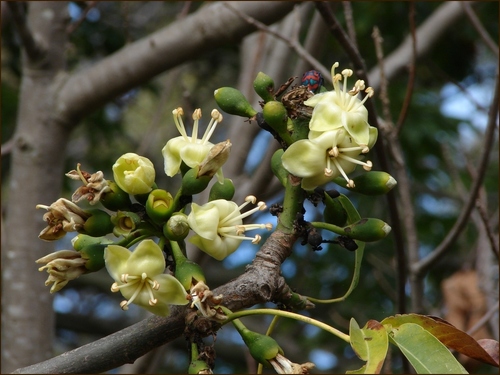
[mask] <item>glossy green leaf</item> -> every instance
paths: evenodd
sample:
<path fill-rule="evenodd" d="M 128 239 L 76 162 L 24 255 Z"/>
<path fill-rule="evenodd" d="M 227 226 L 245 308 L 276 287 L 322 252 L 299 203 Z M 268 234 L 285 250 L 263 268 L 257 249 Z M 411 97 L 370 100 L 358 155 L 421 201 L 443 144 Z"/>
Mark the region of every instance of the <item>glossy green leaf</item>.
<path fill-rule="evenodd" d="M 357 370 L 346 372 L 350 374 L 367 373 L 375 374 L 380 373 L 387 354 L 388 346 L 388 335 L 383 325 L 374 320 L 368 321 L 365 326 L 361 329 L 353 317 L 350 322 L 350 342 L 353 349 L 360 359 L 367 362 L 363 367 Z"/>
<path fill-rule="evenodd" d="M 402 324 L 407 323 L 413 323 L 417 324 L 429 332 L 448 347 L 476 360 L 498 367 L 498 359 L 494 358 L 482 345 L 473 338 L 467 334 L 441 318 L 416 314 L 403 314 L 386 318 L 381 322 L 384 326 L 389 325 L 393 327 L 398 327 Z"/>
<path fill-rule="evenodd" d="M 415 369 L 418 374 L 466 374 L 467 372 L 447 348 L 433 335 L 419 325 L 414 323 L 405 323 L 397 327 L 392 326 L 389 331 L 389 335 L 393 341 L 399 348 Z"/>

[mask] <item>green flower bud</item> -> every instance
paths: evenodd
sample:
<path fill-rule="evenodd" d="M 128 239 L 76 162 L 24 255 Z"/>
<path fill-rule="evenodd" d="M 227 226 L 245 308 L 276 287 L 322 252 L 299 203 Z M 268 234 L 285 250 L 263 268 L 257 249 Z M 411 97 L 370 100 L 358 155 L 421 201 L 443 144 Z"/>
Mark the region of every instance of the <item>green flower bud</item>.
<path fill-rule="evenodd" d="M 87 213 L 91 215 L 85 222 L 83 226 L 83 231 L 79 233 L 87 234 L 94 237 L 98 237 L 103 236 L 112 232 L 115 225 L 111 221 L 110 215 L 106 212 L 102 210 L 98 209 L 90 209 L 85 211 Z"/>
<path fill-rule="evenodd" d="M 197 177 L 199 168 L 196 167 L 191 169 L 185 173 L 182 179 L 182 195 L 192 195 L 197 194 L 203 191 L 208 185 L 212 177 L 207 176 L 203 176 Z"/>
<path fill-rule="evenodd" d="M 104 237 L 94 237 L 84 234 L 78 234 L 78 235 L 74 237 L 71 241 L 73 247 L 76 251 L 80 251 L 85 247 L 90 245 L 99 244 L 110 244 L 114 242 Z"/>
<path fill-rule="evenodd" d="M 235 188 L 233 183 L 231 179 L 225 178 L 222 184 L 217 181 L 211 188 L 209 195 L 209 201 L 220 199 L 231 200 L 233 197 L 235 192 Z"/>
<path fill-rule="evenodd" d="M 79 251 L 82 258 L 88 260 L 85 264 L 85 268 L 90 272 L 94 272 L 98 271 L 103 268 L 104 268 L 105 264 L 104 259 L 104 250 L 109 244 L 94 244 L 85 247 Z"/>
<path fill-rule="evenodd" d="M 324 220 L 327 223 L 342 227 L 347 223 L 348 216 L 346 211 L 339 200 L 331 197 L 325 192 L 324 194 L 325 198 L 324 202 L 325 208 L 323 212 Z"/>
<path fill-rule="evenodd" d="M 131 204 L 131 201 L 128 193 L 121 189 L 115 181 L 108 180 L 108 186 L 110 187 L 111 191 L 104 193 L 100 199 L 100 201 L 104 207 L 112 211 L 124 210 L 128 210 Z"/>
<path fill-rule="evenodd" d="M 243 117 L 251 118 L 256 115 L 257 111 L 254 110 L 248 101 L 245 97 L 239 90 L 229 87 L 224 87 L 217 89 L 214 93 L 214 97 L 217 103 L 222 110 L 230 114 L 237 115 Z"/>
<path fill-rule="evenodd" d="M 190 229 L 187 219 L 187 215 L 180 213 L 174 213 L 167 222 L 163 225 L 163 233 L 169 240 L 174 241 L 180 241 L 185 239 L 189 233 Z"/>
<path fill-rule="evenodd" d="M 170 217 L 174 208 L 173 204 L 174 200 L 170 193 L 162 189 L 156 189 L 150 192 L 145 206 L 148 215 L 154 222 L 158 224 L 162 224 L 166 222 Z"/>
<path fill-rule="evenodd" d="M 149 192 L 142 194 L 138 194 L 134 195 L 134 197 L 137 201 L 138 202 L 143 205 L 146 205 L 150 192 Z M 157 183 L 153 183 L 151 192 L 153 190 L 154 190 L 158 188 L 156 184 Z"/>
<path fill-rule="evenodd" d="M 239 319 L 233 320 L 233 324 L 241 335 L 253 358 L 266 367 L 271 367 L 269 361 L 275 358 L 279 354 L 284 355 L 283 351 L 276 341 L 272 337 L 251 331 L 244 326 Z"/>
<path fill-rule="evenodd" d="M 155 171 L 153 163 L 148 158 L 132 153 L 126 153 L 119 158 L 115 163 L 112 168 L 115 181 L 121 189 L 130 194 L 134 195 L 147 193 L 151 191 L 155 180 Z"/>
<path fill-rule="evenodd" d="M 117 213 L 111 216 L 111 222 L 114 224 L 113 233 L 116 237 L 122 236 L 126 236 L 136 229 L 141 222 L 140 216 L 135 213 L 126 211 L 118 211 Z"/>
<path fill-rule="evenodd" d="M 253 85 L 255 91 L 265 102 L 269 102 L 274 100 L 273 91 L 274 93 L 274 83 L 273 79 L 264 73 L 260 71 L 254 80 Z"/>
<path fill-rule="evenodd" d="M 188 370 L 188 374 L 211 374 L 213 373 L 210 367 L 205 361 L 198 359 L 199 355 L 199 353 L 198 348 L 196 343 L 191 343 L 191 361 Z"/>
<path fill-rule="evenodd" d="M 281 158 L 284 153 L 284 149 L 278 149 L 273 155 L 271 161 L 271 166 L 273 173 L 279 180 L 284 187 L 288 182 L 288 171 L 283 167 Z"/>
<path fill-rule="evenodd" d="M 364 218 L 355 223 L 350 225 L 343 228 L 344 231 L 347 236 L 353 239 L 362 241 L 367 242 L 372 242 L 380 240 L 386 237 L 391 230 L 391 228 L 388 224 L 381 220 L 376 218 Z"/>
<path fill-rule="evenodd" d="M 354 182 L 354 187 L 347 186 L 347 189 L 356 192 L 367 195 L 380 195 L 388 193 L 395 185 L 396 187 L 397 182 L 391 175 L 383 171 L 369 171 L 352 179 Z M 339 185 L 344 187 L 346 186 L 345 181 L 342 177 L 336 177 L 333 181 Z"/>
<path fill-rule="evenodd" d="M 175 276 L 178 281 L 182 284 L 185 289 L 189 291 L 193 285 L 200 281 L 205 283 L 206 281 L 202 268 L 196 263 L 186 258 L 186 257 L 182 252 L 177 242 L 171 241 L 172 254 L 174 258 L 175 262 Z"/>
<path fill-rule="evenodd" d="M 263 115 L 266 122 L 271 127 L 280 134 L 287 132 L 288 117 L 287 110 L 281 102 L 275 101 L 269 101 L 264 105 L 263 110 Z"/>

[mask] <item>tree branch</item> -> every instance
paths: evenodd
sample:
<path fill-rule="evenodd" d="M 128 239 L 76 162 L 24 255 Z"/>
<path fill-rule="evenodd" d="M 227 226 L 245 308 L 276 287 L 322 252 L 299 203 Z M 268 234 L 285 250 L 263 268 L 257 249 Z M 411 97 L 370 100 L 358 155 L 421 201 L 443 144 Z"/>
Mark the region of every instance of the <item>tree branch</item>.
<path fill-rule="evenodd" d="M 35 373 L 42 374 L 57 373 L 98 373 L 110 370 L 126 363 L 132 363 L 137 359 L 148 352 L 175 339 L 183 334 L 186 326 L 186 315 L 190 311 L 189 306 L 172 306 L 171 313 L 168 317 L 153 316 L 101 339 L 40 363 L 18 369 L 12 373 Z M 290 254 L 296 236 L 292 234 L 286 234 L 275 230 L 257 253 L 255 258 L 242 275 L 224 285 L 213 290 L 214 295 L 224 295 L 223 305 L 234 311 L 250 307 L 256 304 L 274 301 L 286 301 L 291 297 L 289 288 L 280 273 L 280 266 Z M 206 327 L 205 335 L 209 335 L 214 327 L 214 323 L 205 319 L 197 319 L 197 327 Z"/>
<path fill-rule="evenodd" d="M 484 178 L 492 146 L 495 139 L 495 132 L 497 125 L 499 85 L 499 77 L 497 72 L 494 94 L 492 98 L 492 102 L 489 113 L 488 122 L 484 138 L 483 152 L 477 170 L 477 175 L 473 182 L 470 194 L 467 203 L 463 209 L 454 225 L 445 238 L 434 251 L 427 256 L 411 266 L 411 272 L 420 277 L 430 268 L 435 264 L 438 259 L 442 257 L 455 241 L 467 222 L 470 214 L 475 205 L 476 199 Z"/>
<path fill-rule="evenodd" d="M 237 41 L 254 30 L 254 26 L 240 21 L 238 16 L 219 2 L 202 7 L 199 11 L 125 47 L 91 67 L 69 76 L 60 91 L 58 101 L 58 117 L 61 123 L 74 127 L 78 121 L 90 112 L 100 107 L 106 102 L 145 82 L 160 73 L 209 50 Z M 273 23 L 287 14 L 294 7 L 292 2 L 238 2 L 234 7 L 266 24 Z"/>
<path fill-rule="evenodd" d="M 464 13 L 463 4 L 475 4 L 471 2 L 460 1 L 462 2 L 445 2 L 438 8 L 417 28 L 416 35 L 416 39 L 418 42 L 416 46 L 416 54 L 417 58 L 421 57 L 430 51 L 435 44 L 439 41 L 455 22 L 457 22 Z M 386 79 L 390 80 L 397 75 L 410 64 L 413 58 L 413 47 L 412 36 L 408 35 L 398 48 L 385 58 Z M 368 75 L 370 86 L 377 90 L 380 85 L 380 72 L 379 67 L 374 67 Z"/>
<path fill-rule="evenodd" d="M 11 12 L 12 18 L 15 24 L 19 35 L 22 42 L 22 45 L 30 61 L 36 61 L 43 54 L 43 50 L 35 40 L 31 31 L 26 24 L 25 13 L 22 8 L 24 3 L 20 2 L 11 2 L 7 2 L 7 3 Z"/>

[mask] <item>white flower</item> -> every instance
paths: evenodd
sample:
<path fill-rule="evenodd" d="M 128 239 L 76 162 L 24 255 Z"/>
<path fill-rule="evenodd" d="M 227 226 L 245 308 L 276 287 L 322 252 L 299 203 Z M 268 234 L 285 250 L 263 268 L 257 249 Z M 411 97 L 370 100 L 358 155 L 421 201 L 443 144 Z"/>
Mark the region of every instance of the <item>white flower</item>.
<path fill-rule="evenodd" d="M 188 223 L 196 235 L 190 238 L 190 241 L 200 248 L 200 249 L 218 260 L 222 260 L 236 250 L 243 240 L 250 240 L 255 244 L 259 242 L 261 238 L 258 234 L 252 238 L 243 235 L 246 230 L 265 228 L 269 230 L 272 229 L 272 224 L 251 224 L 243 225 L 242 219 L 257 211 L 266 209 L 267 208 L 264 202 L 258 202 L 257 207 L 242 214 L 241 209 L 251 202 L 255 205 L 256 199 L 254 196 L 248 196 L 245 203 L 238 207 L 236 203 L 222 199 L 214 200 L 202 206 L 192 203 L 191 208 L 191 212 L 188 216 Z"/>
<path fill-rule="evenodd" d="M 306 190 L 311 190 L 330 181 L 339 176 L 342 175 L 347 182 L 347 185 L 353 187 L 355 183 L 346 175 L 355 169 L 358 164 L 363 166 L 364 170 L 371 170 L 372 164 L 370 161 L 364 162 L 360 160 L 360 154 L 375 143 L 378 133 L 376 128 L 370 127 L 370 137 L 366 147 L 358 145 L 348 133 L 343 129 L 339 129 L 331 131 L 319 132 L 310 131 L 309 138 L 295 142 L 288 148 L 282 156 L 282 161 L 284 168 L 294 175 L 302 178 L 301 187 Z"/>
<path fill-rule="evenodd" d="M 132 253 L 124 247 L 116 245 L 108 245 L 104 253 L 105 264 L 109 273 L 115 281 L 110 289 L 114 292 L 120 291 L 127 300 L 121 302 L 122 310 L 127 310 L 129 304 L 134 303 L 157 315 L 165 316 L 169 314 L 169 304 L 184 305 L 188 303 L 187 294 L 183 286 L 174 276 L 163 273 L 165 269 L 165 259 L 159 246 L 153 240 L 147 239 L 139 244 Z"/>
<path fill-rule="evenodd" d="M 215 129 L 217 124 L 221 122 L 223 118 L 221 114 L 215 109 L 211 112 L 211 120 L 202 138 L 198 140 L 198 124 L 201 117 L 201 109 L 196 109 L 193 114 L 194 123 L 193 128 L 192 135 L 188 136 L 182 119 L 183 111 L 180 107 L 172 111 L 175 124 L 181 136 L 176 137 L 169 140 L 162 150 L 164 161 L 164 167 L 166 175 L 171 177 L 180 172 L 181 163 L 184 162 L 188 167 L 193 168 L 200 165 L 208 154 L 214 145 L 209 140 Z"/>
<path fill-rule="evenodd" d="M 153 163 L 148 158 L 132 153 L 126 153 L 119 158 L 112 167 L 115 182 L 125 192 L 132 195 L 145 194 L 151 192 L 155 179 L 155 171 Z"/>
<path fill-rule="evenodd" d="M 353 71 L 349 69 L 344 69 L 341 74 L 335 74 L 335 68 L 339 66 L 337 61 L 332 67 L 331 73 L 334 86 L 334 90 L 315 95 L 303 103 L 314 108 L 312 116 L 309 126 L 310 130 L 320 132 L 330 131 L 342 128 L 344 128 L 352 138 L 354 142 L 363 147 L 367 147 L 369 142 L 370 134 L 368 120 L 368 113 L 363 103 L 374 94 L 373 89 L 369 87 L 365 89 L 364 81 L 358 80 L 350 91 L 347 90 L 347 78 L 353 74 Z M 357 98 L 358 93 L 364 89 L 367 95 L 362 101 Z M 342 79 L 344 80 L 342 89 L 339 83 Z"/>

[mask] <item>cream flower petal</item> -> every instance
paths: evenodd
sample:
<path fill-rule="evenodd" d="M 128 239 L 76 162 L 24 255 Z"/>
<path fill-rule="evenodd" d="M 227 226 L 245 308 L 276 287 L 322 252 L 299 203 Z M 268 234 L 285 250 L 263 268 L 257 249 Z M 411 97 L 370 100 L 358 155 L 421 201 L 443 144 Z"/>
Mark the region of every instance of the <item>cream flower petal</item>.
<path fill-rule="evenodd" d="M 164 169 L 167 176 L 172 177 L 178 173 L 179 171 L 182 160 L 180 156 L 180 152 L 182 149 L 188 142 L 185 141 L 183 137 L 176 137 L 169 140 L 162 150 L 162 154 L 164 158 Z"/>
<path fill-rule="evenodd" d="M 203 144 L 195 143 L 187 143 L 180 151 L 180 156 L 183 161 L 191 168 L 198 166 L 205 158 L 210 151 L 210 149 L 214 146 L 211 142 L 207 142 Z"/>
<path fill-rule="evenodd" d="M 132 253 L 127 262 L 127 272 L 134 275 L 139 275 L 143 272 L 147 272 L 148 275 L 155 275 L 162 274 L 165 268 L 165 259 L 159 246 L 151 239 L 147 239 L 142 241 Z"/>
<path fill-rule="evenodd" d="M 160 287 L 154 294 L 158 301 L 153 307 L 149 303 L 150 295 L 143 289 L 135 298 L 133 303 L 138 305 L 156 315 L 163 316 L 167 316 L 170 311 L 169 305 L 184 305 L 190 302 L 186 298 L 187 293 L 182 285 L 174 276 L 165 274 L 155 276 L 155 280 L 159 283 Z M 122 294 L 126 299 L 130 299 L 133 295 L 135 291 L 135 287 L 132 286 L 121 289 Z"/>
<path fill-rule="evenodd" d="M 218 237 L 217 232 L 217 228 L 219 220 L 219 213 L 218 209 L 210 202 L 203 206 L 200 206 L 195 203 L 191 203 L 191 209 L 192 211 L 190 215 L 188 215 L 188 223 L 191 228 L 197 235 L 201 237 L 209 240 L 213 240 Z"/>
<path fill-rule="evenodd" d="M 281 160 L 284 168 L 294 175 L 298 177 L 306 178 L 315 176 L 319 174 L 323 174 L 326 163 L 325 149 L 320 145 L 309 140 L 299 140 L 291 145 L 284 153 Z"/>
<path fill-rule="evenodd" d="M 115 245 L 108 245 L 104 251 L 104 257 L 106 268 L 111 277 L 115 280 L 120 280 L 120 275 L 124 273 L 123 271 L 126 267 L 127 262 L 131 255 L 131 252 L 127 249 L 121 246 Z"/>

